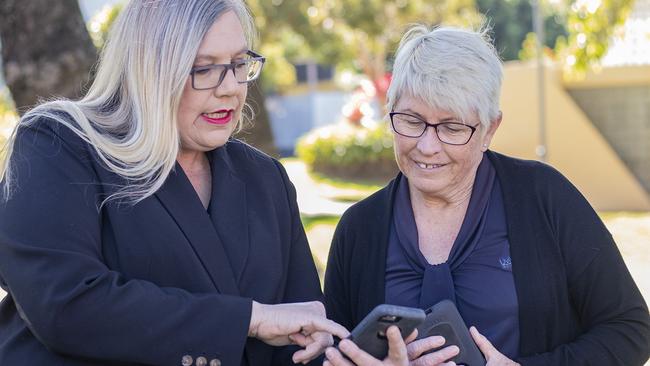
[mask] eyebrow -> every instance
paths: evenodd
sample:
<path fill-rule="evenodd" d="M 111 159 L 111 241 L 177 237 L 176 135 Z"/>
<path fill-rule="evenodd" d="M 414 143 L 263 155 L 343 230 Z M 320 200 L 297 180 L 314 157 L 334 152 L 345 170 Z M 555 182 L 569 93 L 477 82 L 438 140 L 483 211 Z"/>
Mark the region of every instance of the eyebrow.
<path fill-rule="evenodd" d="M 398 113 L 403 113 L 410 114 L 428 123 L 427 119 L 417 112 L 411 109 L 408 108 Z M 449 117 L 438 120 L 438 123 L 447 122 L 461 122 L 461 120 L 455 117 Z"/>
<path fill-rule="evenodd" d="M 195 62 L 197 61 L 204 60 L 215 61 L 216 59 L 214 56 L 206 54 L 197 54 L 196 59 L 195 57 Z M 232 55 L 239 55 L 247 53 L 249 50 L 249 48 L 245 46 L 239 50 L 233 53 Z"/>
<path fill-rule="evenodd" d="M 419 118 L 425 121 L 426 121 L 426 118 L 425 118 L 420 114 L 419 113 L 407 108 L 401 112 L 398 113 L 403 113 L 410 114 Z"/>

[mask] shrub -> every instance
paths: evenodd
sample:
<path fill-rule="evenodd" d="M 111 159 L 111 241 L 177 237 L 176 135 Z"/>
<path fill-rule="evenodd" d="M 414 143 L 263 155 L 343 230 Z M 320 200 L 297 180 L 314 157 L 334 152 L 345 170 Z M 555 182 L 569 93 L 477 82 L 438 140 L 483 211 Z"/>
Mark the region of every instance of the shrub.
<path fill-rule="evenodd" d="M 88 31 L 95 46 L 100 49 L 104 46 L 109 32 L 112 25 L 124 6 L 124 2 L 120 2 L 110 5 L 106 5 L 97 13 L 93 16 L 87 24 Z"/>
<path fill-rule="evenodd" d="M 0 90 L 0 164 L 4 158 L 6 139 L 10 134 L 18 120 L 18 116 L 15 110 L 15 108 L 7 87 L 2 87 Z"/>
<path fill-rule="evenodd" d="M 304 136 L 298 142 L 296 148 L 297 156 L 315 172 L 339 178 L 368 180 L 383 180 L 393 177 L 397 171 L 392 145 L 392 136 L 386 124 L 380 123 L 370 128 L 353 126 L 348 123 L 341 123 L 334 125 L 328 126 L 315 130 Z"/>

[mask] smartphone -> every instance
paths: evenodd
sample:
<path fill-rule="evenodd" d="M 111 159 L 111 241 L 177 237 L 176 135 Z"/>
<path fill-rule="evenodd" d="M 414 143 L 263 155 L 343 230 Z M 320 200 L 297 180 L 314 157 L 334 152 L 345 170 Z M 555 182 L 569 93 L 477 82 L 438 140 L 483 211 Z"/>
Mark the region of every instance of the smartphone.
<path fill-rule="evenodd" d="M 426 315 L 426 319 L 418 327 L 418 339 L 436 335 L 445 337 L 445 344 L 438 348 L 431 350 L 425 353 L 430 353 L 451 345 L 455 345 L 459 347 L 460 351 L 458 355 L 450 360 L 459 365 L 474 366 L 484 366 L 486 362 L 482 354 L 476 345 L 471 336 L 467 327 L 453 302 L 449 300 L 443 300 L 425 311 Z"/>
<path fill-rule="evenodd" d="M 398 306 L 385 304 L 381 304 L 374 308 L 352 331 L 348 339 L 352 340 L 357 346 L 377 359 L 382 360 L 388 355 L 388 342 L 386 334 L 386 330 L 392 325 L 397 326 L 401 333 L 402 338 L 408 337 L 425 318 L 425 313 L 422 309 Z"/>

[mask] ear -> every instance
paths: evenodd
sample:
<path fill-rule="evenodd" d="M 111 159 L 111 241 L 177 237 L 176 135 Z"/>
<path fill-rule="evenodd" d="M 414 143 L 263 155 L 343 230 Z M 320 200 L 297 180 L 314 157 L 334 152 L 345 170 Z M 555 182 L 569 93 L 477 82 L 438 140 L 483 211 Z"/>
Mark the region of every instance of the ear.
<path fill-rule="evenodd" d="M 484 152 L 489 148 L 491 141 L 499 126 L 502 120 L 502 113 L 503 112 L 499 111 L 497 116 L 492 120 L 484 136 L 483 135 L 481 150 Z"/>

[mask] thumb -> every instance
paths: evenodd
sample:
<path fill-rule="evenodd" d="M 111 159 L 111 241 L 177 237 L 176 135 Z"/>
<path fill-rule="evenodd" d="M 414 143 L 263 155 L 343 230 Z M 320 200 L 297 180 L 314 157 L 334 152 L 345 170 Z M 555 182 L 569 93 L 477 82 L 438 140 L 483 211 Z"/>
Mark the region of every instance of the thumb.
<path fill-rule="evenodd" d="M 496 349 L 486 337 L 479 333 L 476 327 L 472 326 L 470 329 L 470 333 L 473 339 L 477 345 L 480 351 L 482 352 L 488 362 L 496 350 Z"/>

